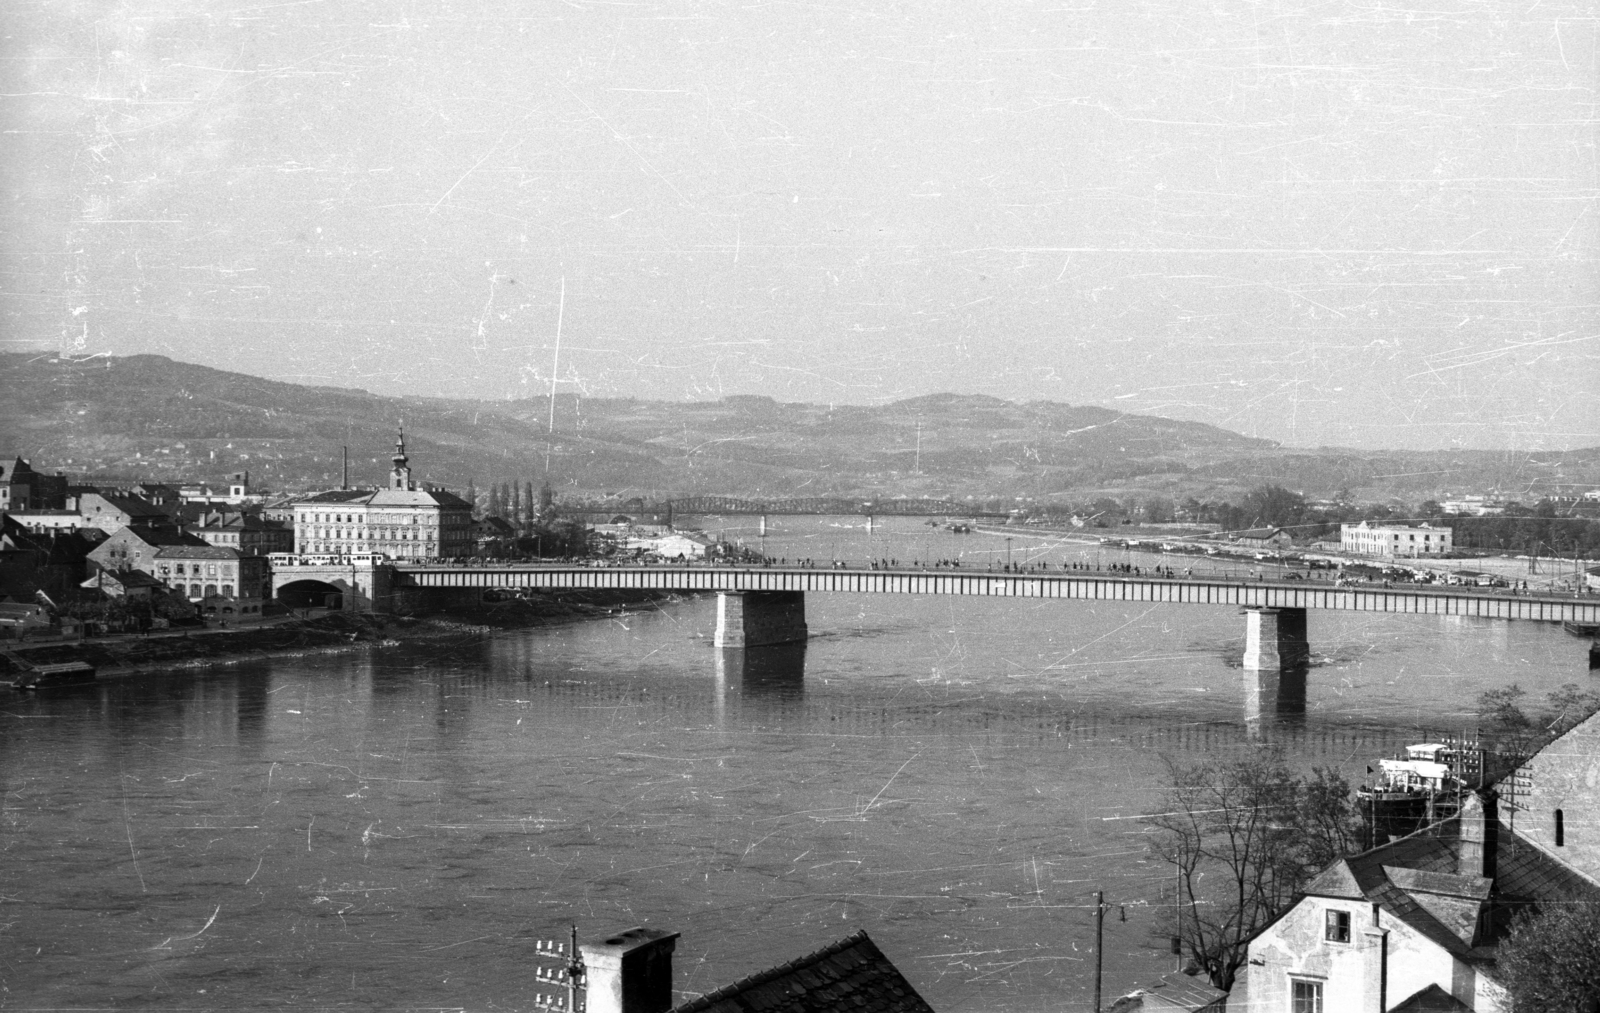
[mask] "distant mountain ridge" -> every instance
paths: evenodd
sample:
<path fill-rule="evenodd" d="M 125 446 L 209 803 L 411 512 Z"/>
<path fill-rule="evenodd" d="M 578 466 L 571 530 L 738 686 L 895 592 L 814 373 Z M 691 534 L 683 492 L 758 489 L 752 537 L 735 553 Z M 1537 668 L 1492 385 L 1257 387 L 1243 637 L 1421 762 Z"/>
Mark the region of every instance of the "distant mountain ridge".
<path fill-rule="evenodd" d="M 422 479 L 459 490 L 467 484 L 549 479 L 562 495 L 594 494 L 769 497 L 852 495 L 1063 499 L 1089 493 L 1200 494 L 1274 482 L 1318 496 L 1348 489 L 1403 496 L 1436 489 L 1600 484 L 1600 448 L 1556 454 L 1496 454 L 1482 451 L 1361 453 L 1341 450 L 1295 450 L 1200 423 L 1052 402 L 1018 403 L 981 395 L 931 394 L 878 406 L 790 404 L 751 394 L 695 403 L 558 396 L 552 429 L 549 397 L 504 401 L 380 396 L 357 390 L 285 383 L 147 355 L 72 360 L 37 354 L 0 352 L 0 452 L 27 456 L 40 468 L 78 474 L 216 481 L 234 470 L 249 469 L 255 482 L 279 489 L 326 487 L 340 482 L 340 447 L 349 447 L 352 483 L 379 483 L 386 474 L 397 423 L 404 421 L 413 468 Z"/>

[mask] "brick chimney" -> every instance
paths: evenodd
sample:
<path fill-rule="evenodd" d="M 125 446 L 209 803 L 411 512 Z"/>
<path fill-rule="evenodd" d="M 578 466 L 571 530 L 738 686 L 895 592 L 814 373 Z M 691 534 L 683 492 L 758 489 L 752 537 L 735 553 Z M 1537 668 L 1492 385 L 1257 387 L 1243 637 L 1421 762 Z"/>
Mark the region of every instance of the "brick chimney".
<path fill-rule="evenodd" d="M 1495 874 L 1495 853 L 1496 821 L 1493 796 L 1471 793 L 1462 804 L 1459 817 L 1460 854 L 1457 874 L 1465 876 L 1479 876 L 1492 879 Z"/>
<path fill-rule="evenodd" d="M 586 1013 L 664 1013 L 672 1007 L 672 956 L 679 933 L 636 927 L 594 943 L 583 943 L 580 948 L 586 969 Z"/>

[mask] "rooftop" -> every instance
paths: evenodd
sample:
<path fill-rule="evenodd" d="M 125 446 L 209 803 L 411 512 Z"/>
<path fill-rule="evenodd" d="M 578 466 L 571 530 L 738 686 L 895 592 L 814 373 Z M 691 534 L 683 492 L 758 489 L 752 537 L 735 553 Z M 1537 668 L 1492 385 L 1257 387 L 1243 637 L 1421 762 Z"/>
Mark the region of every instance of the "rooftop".
<path fill-rule="evenodd" d="M 1492 883 L 1462 868 L 1461 815 L 1433 824 L 1411 835 L 1335 863 L 1312 880 L 1305 890 L 1310 895 L 1377 902 L 1387 914 L 1401 919 L 1447 951 L 1468 959 L 1493 960 L 1493 947 L 1504 938 L 1514 916 L 1525 909 L 1582 899 L 1600 903 L 1600 888 L 1503 824 L 1491 821 L 1495 875 Z M 1473 945 L 1472 926 L 1461 922 L 1466 901 L 1475 913 L 1477 902 L 1492 895 L 1494 912 L 1483 936 Z"/>
<path fill-rule="evenodd" d="M 821 1013 L 842 1010 L 870 1010 L 874 1013 L 933 1013 L 930 1007 L 862 930 L 812 953 L 753 975 L 674 1008 L 673 1013 Z"/>
<path fill-rule="evenodd" d="M 241 558 L 238 551 L 232 548 L 206 545 L 197 546 L 184 545 L 162 547 L 154 554 L 157 559 L 202 559 L 235 560 Z"/>

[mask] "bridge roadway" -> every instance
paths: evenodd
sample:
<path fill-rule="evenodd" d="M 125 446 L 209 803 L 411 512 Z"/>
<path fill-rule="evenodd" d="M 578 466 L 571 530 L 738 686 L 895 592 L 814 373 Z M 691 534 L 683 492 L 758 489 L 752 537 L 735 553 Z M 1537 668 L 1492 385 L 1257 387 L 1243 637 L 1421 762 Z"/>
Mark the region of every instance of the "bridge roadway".
<path fill-rule="evenodd" d="M 435 589 L 645 589 L 720 592 L 831 592 L 869 594 L 889 593 L 1071 599 L 1238 606 L 1251 609 L 1301 610 L 1310 609 L 1452 615 L 1551 622 L 1600 623 L 1600 596 L 1564 597 L 1460 587 L 1337 586 L 1319 581 L 1246 581 L 1200 577 L 1165 578 L 1079 571 L 1009 573 L 985 571 L 898 569 L 881 570 L 717 565 L 589 566 L 533 565 L 460 566 L 393 563 L 395 586 Z"/>

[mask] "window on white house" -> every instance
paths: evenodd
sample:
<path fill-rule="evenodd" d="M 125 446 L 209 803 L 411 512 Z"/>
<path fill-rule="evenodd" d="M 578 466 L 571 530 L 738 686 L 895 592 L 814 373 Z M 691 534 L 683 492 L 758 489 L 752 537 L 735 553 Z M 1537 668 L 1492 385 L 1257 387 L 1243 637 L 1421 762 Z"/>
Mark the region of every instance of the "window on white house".
<path fill-rule="evenodd" d="M 1291 984 L 1291 1013 L 1323 1013 L 1323 987 L 1321 982 L 1294 979 Z"/>
<path fill-rule="evenodd" d="M 1332 909 L 1325 911 L 1325 940 L 1347 944 L 1350 940 L 1351 918 L 1350 912 L 1341 910 Z"/>

